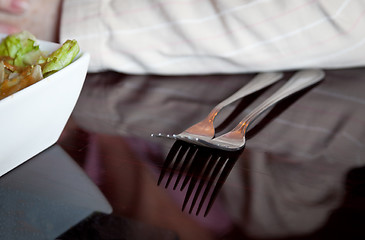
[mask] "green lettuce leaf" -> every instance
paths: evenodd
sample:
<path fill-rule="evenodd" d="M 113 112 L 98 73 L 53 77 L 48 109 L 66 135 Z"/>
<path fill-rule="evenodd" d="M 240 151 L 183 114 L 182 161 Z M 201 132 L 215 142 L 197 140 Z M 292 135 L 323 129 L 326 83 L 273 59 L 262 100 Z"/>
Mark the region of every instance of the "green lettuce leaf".
<path fill-rule="evenodd" d="M 36 45 L 36 38 L 28 32 L 24 31 L 19 33 L 7 36 L 0 44 L 0 56 L 7 56 L 13 58 L 13 62 L 9 62 L 14 65 L 22 67 L 33 63 L 40 58 L 41 52 L 38 45 Z"/>
<path fill-rule="evenodd" d="M 77 55 L 79 53 L 80 49 L 78 44 L 76 40 L 66 40 L 61 47 L 52 53 L 47 57 L 46 62 L 43 68 L 43 73 L 44 75 L 48 75 L 61 69 L 70 64 Z"/>

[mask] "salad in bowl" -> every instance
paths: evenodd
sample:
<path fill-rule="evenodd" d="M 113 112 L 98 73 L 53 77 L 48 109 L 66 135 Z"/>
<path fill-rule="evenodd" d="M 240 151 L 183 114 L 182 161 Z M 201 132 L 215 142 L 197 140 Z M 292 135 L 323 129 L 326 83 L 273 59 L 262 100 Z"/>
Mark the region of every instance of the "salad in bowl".
<path fill-rule="evenodd" d="M 56 50 L 49 54 L 46 52 L 41 50 L 35 37 L 30 32 L 23 31 L 23 32 L 7 36 L 0 42 L 0 100 L 46 77 L 70 64 L 78 54 L 80 50 L 76 40 L 68 40 Z"/>
<path fill-rule="evenodd" d="M 0 137 L 0 176 L 11 170 L 57 142 L 75 106 L 81 91 L 87 73 L 90 57 L 88 53 L 81 50 L 76 40 L 68 40 L 61 44 L 38 40 L 27 31 L 11 35 L 0 34 Z"/>

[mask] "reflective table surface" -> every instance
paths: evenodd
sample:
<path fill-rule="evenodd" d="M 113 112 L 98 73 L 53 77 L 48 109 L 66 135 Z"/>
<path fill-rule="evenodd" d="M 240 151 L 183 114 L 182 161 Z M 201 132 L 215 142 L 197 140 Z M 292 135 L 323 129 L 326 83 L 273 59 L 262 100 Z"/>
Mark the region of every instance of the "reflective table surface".
<path fill-rule="evenodd" d="M 178 133 L 204 117 L 213 106 L 249 81 L 254 74 L 168 77 L 164 76 L 129 76 L 110 72 L 98 74 L 89 74 L 77 105 L 57 143 L 0 178 L 1 210 L 0 239 L 198 239 L 202 240 L 227 239 L 363 239 L 365 226 L 365 163 L 364 159 L 365 121 L 365 69 L 327 70 L 325 81 L 280 103 L 264 116 L 249 132 L 246 146 L 229 172 L 208 214 L 189 214 L 187 210 L 181 211 L 187 189 L 181 190 L 156 184 L 166 156 L 174 143 L 171 139 L 150 137 L 151 133 Z M 281 83 L 248 97 L 225 111 L 232 121 L 217 120 L 221 131 L 229 128 L 255 105 L 279 87 Z"/>

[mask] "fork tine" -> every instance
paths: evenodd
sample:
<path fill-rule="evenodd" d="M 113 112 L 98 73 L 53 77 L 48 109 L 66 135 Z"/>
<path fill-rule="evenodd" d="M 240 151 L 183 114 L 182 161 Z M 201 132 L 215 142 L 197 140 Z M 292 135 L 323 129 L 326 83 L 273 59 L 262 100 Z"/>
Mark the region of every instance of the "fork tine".
<path fill-rule="evenodd" d="M 190 146 L 186 155 L 185 160 L 184 160 L 182 165 L 179 171 L 179 173 L 175 182 L 173 189 L 175 190 L 177 187 L 183 174 L 184 173 L 186 168 L 191 165 L 191 161 L 192 161 L 196 153 L 197 149 L 197 147 L 193 145 L 194 146 Z M 183 187 L 180 189 L 183 190 Z"/>
<path fill-rule="evenodd" d="M 166 171 L 170 165 L 171 163 L 174 159 L 176 155 L 179 151 L 181 147 L 181 145 L 176 141 L 171 148 L 166 158 L 162 167 L 160 175 L 158 181 L 157 185 L 160 185 L 165 175 Z"/>
<path fill-rule="evenodd" d="M 173 188 L 175 190 L 179 183 L 186 169 L 188 169 L 180 190 L 182 191 L 189 182 L 189 186 L 185 196 L 182 208 L 183 212 L 191 197 L 194 190 L 195 189 L 195 193 L 190 206 L 189 213 L 193 211 L 202 190 L 205 187 L 203 194 L 200 199 L 196 215 L 199 215 L 203 205 L 213 185 L 214 187 L 213 191 L 208 202 L 204 217 L 208 214 L 221 188 L 234 165 L 239 155 L 243 151 L 229 152 L 223 151 L 190 144 L 181 140 L 177 140 L 171 148 L 166 158 L 157 184 L 160 185 L 168 169 L 172 165 L 165 187 L 166 189 L 168 187 L 176 170 L 182 161 L 183 161 Z M 195 188 L 197 184 L 198 183 L 196 190 Z"/>
<path fill-rule="evenodd" d="M 187 184 L 194 175 L 195 171 L 196 173 L 196 168 L 199 166 L 196 161 L 196 159 L 202 159 L 202 158 L 204 154 L 202 153 L 204 153 L 201 147 L 197 148 L 196 147 L 196 152 L 194 157 L 191 158 L 191 163 L 189 167 L 184 180 L 180 189 L 181 192 L 184 188 L 185 188 Z M 199 160 L 198 162 L 200 162 Z"/>
<path fill-rule="evenodd" d="M 190 207 L 189 213 L 191 213 L 199 196 L 201 191 L 203 187 L 207 182 L 208 181 L 209 183 L 209 177 L 211 172 L 213 168 L 216 164 L 219 158 L 220 157 L 215 156 L 211 156 L 211 157 L 206 165 L 205 169 L 195 193 Z"/>
<path fill-rule="evenodd" d="M 211 178 L 207 181 L 207 185 L 203 194 L 200 201 L 196 214 L 197 215 L 199 214 L 207 196 L 216 178 L 224 165 L 225 161 L 222 157 L 221 158 L 217 158 L 217 162 L 211 175 Z"/>
<path fill-rule="evenodd" d="M 236 162 L 238 158 L 238 154 L 235 154 L 235 156 L 225 158 L 224 164 L 222 168 L 222 171 L 220 171 L 220 175 L 217 181 L 213 191 L 210 197 L 206 210 L 204 214 L 204 217 L 207 216 L 207 215 L 211 208 L 218 194 L 227 178 L 232 169 Z"/>
<path fill-rule="evenodd" d="M 176 156 L 173 166 L 170 172 L 170 174 L 166 182 L 165 188 L 167 188 L 174 174 L 177 167 L 180 163 L 181 161 L 189 150 L 189 147 L 185 145 L 181 145 L 181 146 L 177 155 Z"/>
<path fill-rule="evenodd" d="M 197 153 L 188 172 L 192 175 L 186 176 L 190 178 L 190 181 L 188 189 L 185 196 L 182 208 L 182 210 L 184 210 L 188 202 L 197 182 L 199 178 L 199 174 L 201 173 L 205 166 L 211 156 L 211 154 L 205 149 L 198 149 Z M 186 183 L 184 184 L 187 184 L 187 180 Z"/>

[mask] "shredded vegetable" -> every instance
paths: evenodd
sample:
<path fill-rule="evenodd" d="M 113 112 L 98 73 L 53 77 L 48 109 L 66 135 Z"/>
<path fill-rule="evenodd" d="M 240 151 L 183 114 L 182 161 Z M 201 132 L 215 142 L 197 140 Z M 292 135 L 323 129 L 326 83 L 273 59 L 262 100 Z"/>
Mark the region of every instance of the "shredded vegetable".
<path fill-rule="evenodd" d="M 70 64 L 78 54 L 80 50 L 76 40 L 68 40 L 58 49 L 48 55 L 44 52 L 41 51 L 35 37 L 30 33 L 25 31 L 16 34 L 10 35 L 3 39 L 0 44 L 0 100 L 56 72 Z"/>

